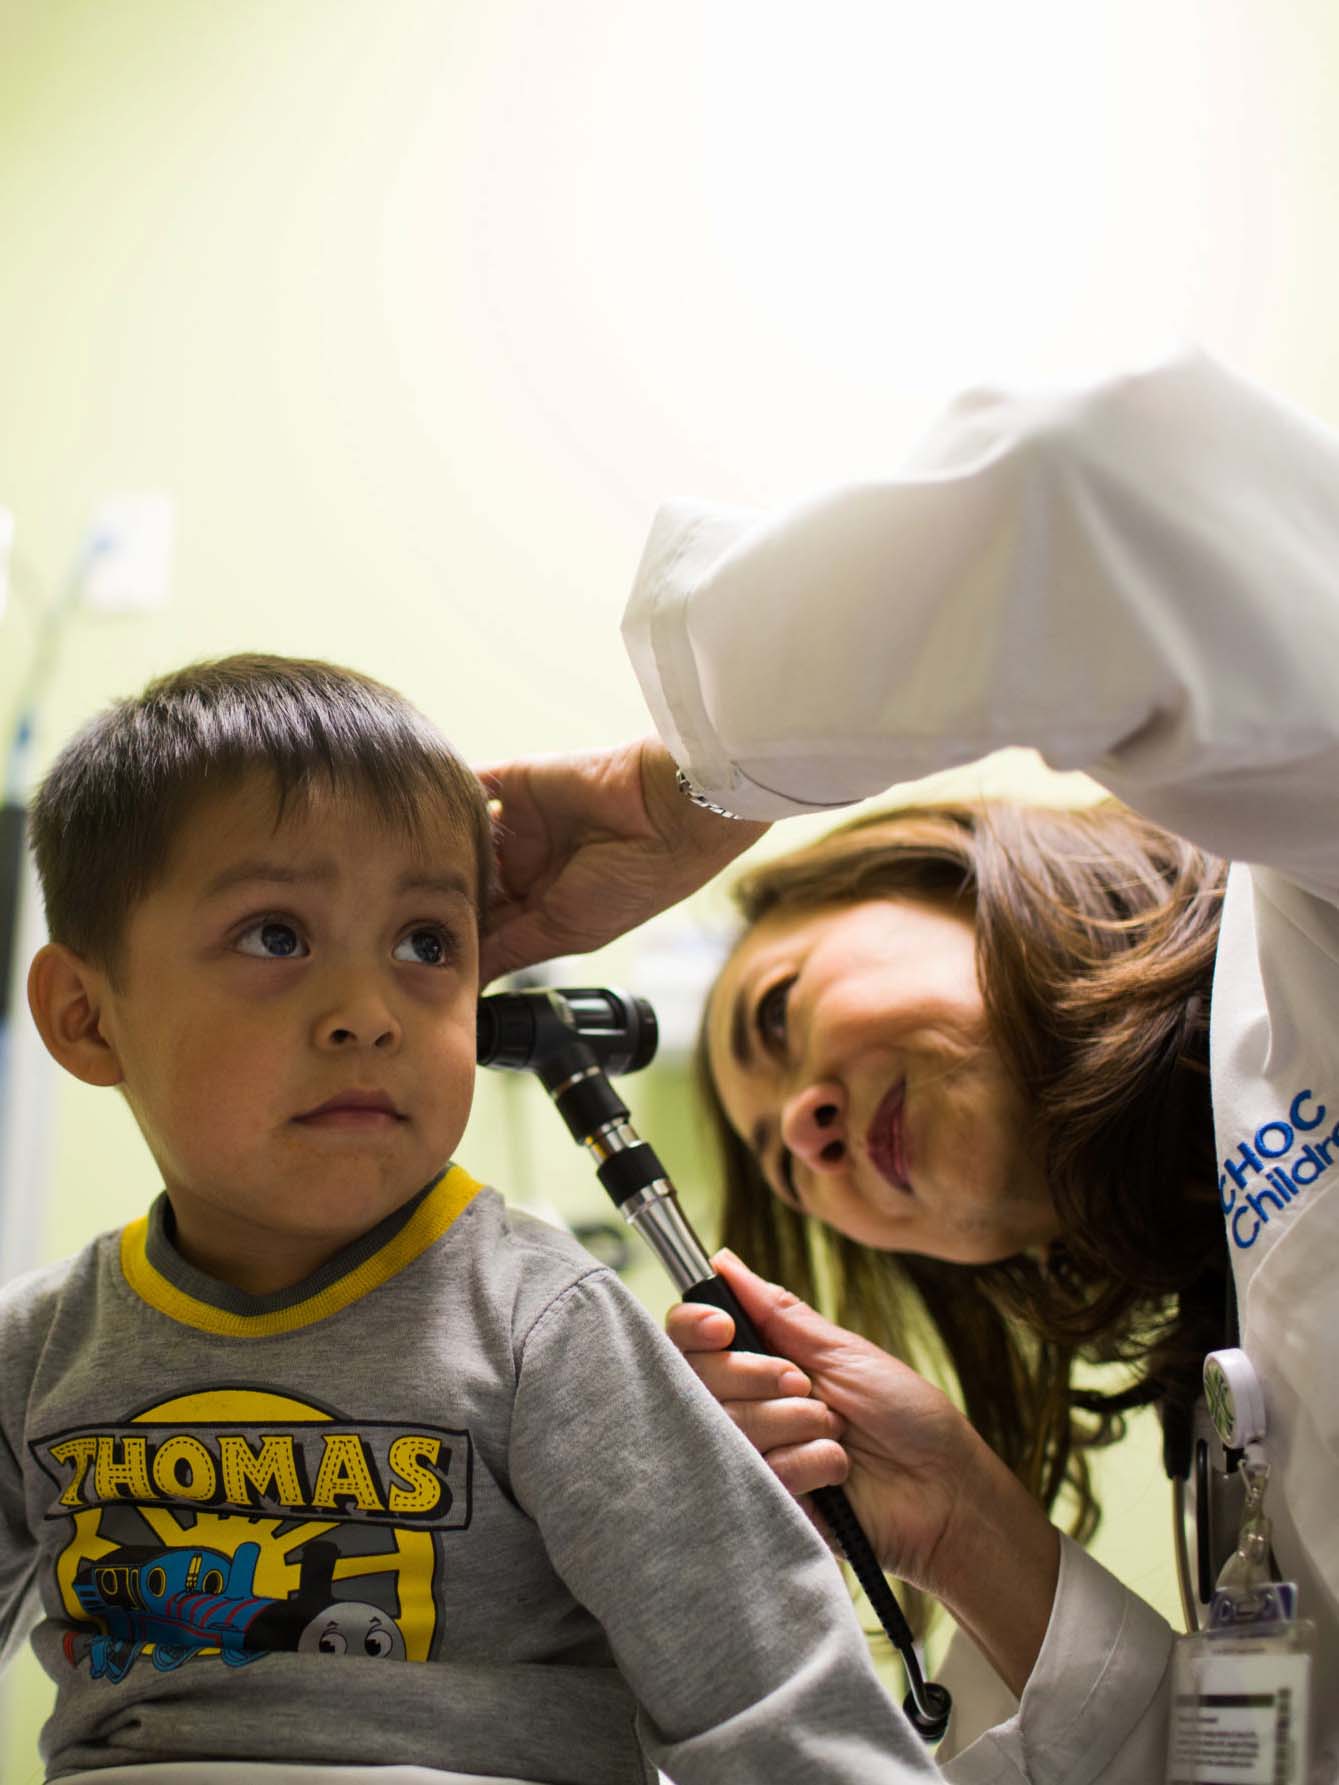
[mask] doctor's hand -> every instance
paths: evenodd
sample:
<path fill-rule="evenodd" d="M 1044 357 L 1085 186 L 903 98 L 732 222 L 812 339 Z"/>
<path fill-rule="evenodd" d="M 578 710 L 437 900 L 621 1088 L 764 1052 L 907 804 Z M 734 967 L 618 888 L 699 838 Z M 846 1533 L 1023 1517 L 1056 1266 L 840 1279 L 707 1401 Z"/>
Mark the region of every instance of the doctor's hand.
<path fill-rule="evenodd" d="M 1059 1537 L 1042 1508 L 945 1395 L 879 1347 L 823 1318 L 791 1293 L 758 1277 L 728 1251 L 713 1260 L 775 1356 L 726 1351 L 734 1329 L 729 1317 L 702 1304 L 680 1304 L 669 1312 L 666 1330 L 697 1374 L 789 1490 L 798 1496 L 823 1486 L 842 1485 L 883 1569 L 939 1598 L 972 1635 L 1016 1694 L 1020 1694 L 1035 1662 L 1049 1620 L 1059 1569 Z"/>
<path fill-rule="evenodd" d="M 498 976 L 552 957 L 596 949 L 697 890 L 762 834 L 767 824 L 724 820 L 691 804 L 675 786 L 675 763 L 658 739 L 651 738 L 602 751 L 530 758 L 475 769 L 490 798 L 501 802 L 495 833 L 501 894 L 481 924 L 480 989 Z"/>

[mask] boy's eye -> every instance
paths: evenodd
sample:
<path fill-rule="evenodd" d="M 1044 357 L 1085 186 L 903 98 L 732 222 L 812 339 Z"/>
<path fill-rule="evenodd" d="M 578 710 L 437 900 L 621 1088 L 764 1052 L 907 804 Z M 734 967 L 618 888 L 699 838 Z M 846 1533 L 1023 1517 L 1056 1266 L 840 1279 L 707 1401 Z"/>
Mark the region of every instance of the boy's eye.
<path fill-rule="evenodd" d="M 417 927 L 405 935 L 394 947 L 393 959 L 431 966 L 446 966 L 453 959 L 454 951 L 449 933 L 434 925 Z"/>
<path fill-rule="evenodd" d="M 239 935 L 235 945 L 238 952 L 257 958 L 279 959 L 295 957 L 309 952 L 293 925 L 278 919 L 266 919 L 252 925 Z"/>

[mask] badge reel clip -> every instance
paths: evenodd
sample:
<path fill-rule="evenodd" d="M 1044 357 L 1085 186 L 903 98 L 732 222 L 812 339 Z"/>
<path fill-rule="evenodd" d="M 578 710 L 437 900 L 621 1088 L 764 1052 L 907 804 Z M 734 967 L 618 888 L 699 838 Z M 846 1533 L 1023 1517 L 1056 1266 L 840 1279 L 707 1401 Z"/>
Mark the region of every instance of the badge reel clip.
<path fill-rule="evenodd" d="M 1210 1353 L 1204 1365 L 1205 1400 L 1213 1428 L 1230 1458 L 1235 1456 L 1242 1503 L 1236 1548 L 1219 1569 L 1209 1598 L 1205 1628 L 1176 1640 L 1173 1658 L 1172 1710 L 1166 1785 L 1202 1785 L 1229 1777 L 1238 1785 L 1307 1785 L 1314 1627 L 1297 1617 L 1297 1585 L 1279 1580 L 1271 1549 L 1271 1525 L 1265 1506 L 1270 1470 L 1262 1445 L 1266 1429 L 1264 1401 L 1257 1376 L 1245 1352 L 1236 1348 Z M 1196 1507 L 1202 1521 L 1208 1506 Z"/>

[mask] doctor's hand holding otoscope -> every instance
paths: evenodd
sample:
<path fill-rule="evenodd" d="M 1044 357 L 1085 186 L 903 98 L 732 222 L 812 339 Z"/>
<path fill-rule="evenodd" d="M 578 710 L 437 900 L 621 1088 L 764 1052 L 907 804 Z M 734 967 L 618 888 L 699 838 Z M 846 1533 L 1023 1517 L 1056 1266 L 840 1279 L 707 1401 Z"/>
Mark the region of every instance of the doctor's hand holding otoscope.
<path fill-rule="evenodd" d="M 708 1261 L 690 1234 L 687 1247 L 659 1242 L 653 1226 L 637 1221 L 684 1293 L 713 1273 L 729 1295 L 716 1307 L 710 1293 L 683 1301 L 668 1316 L 669 1335 L 787 1488 L 798 1497 L 817 1495 L 829 1525 L 842 1511 L 822 1496 L 841 1487 L 881 1569 L 935 1596 L 968 1630 L 1012 1689 L 1020 1693 L 1045 1635 L 1058 1565 L 1057 1534 L 1040 1506 L 943 1393 L 876 1345 L 829 1322 L 785 1289 L 763 1281 L 728 1251 Z M 481 983 L 549 957 L 593 950 L 696 890 L 767 829 L 695 804 L 663 745 L 651 739 L 602 753 L 536 759 L 478 770 L 499 807 L 496 831 L 501 895 L 481 942 Z M 933 1713 L 916 1717 L 913 1693 L 906 1706 L 924 1732 L 935 1724 Z M 856 1567 L 871 1600 L 887 1596 Z M 673 1207 L 652 1211 L 646 1222 L 679 1217 Z"/>
<path fill-rule="evenodd" d="M 497 1069 L 534 1072 L 549 1093 L 574 1139 L 592 1154 L 602 1184 L 623 1215 L 648 1244 L 688 1303 L 714 1309 L 726 1342 L 735 1350 L 757 1354 L 769 1351 L 728 1282 L 718 1275 L 681 1207 L 661 1160 L 630 1124 L 629 1111 L 607 1076 L 637 1071 L 653 1059 L 659 1034 L 654 1011 L 646 1001 L 606 987 L 508 991 L 480 999 L 477 1021 L 478 1063 Z M 885 1632 L 902 1657 L 909 1685 L 903 1711 L 925 1740 L 939 1741 L 947 1728 L 952 1705 L 948 1691 L 924 1678 L 913 1634 L 841 1486 L 815 1482 L 811 1498 L 826 1531 L 853 1568 Z"/>

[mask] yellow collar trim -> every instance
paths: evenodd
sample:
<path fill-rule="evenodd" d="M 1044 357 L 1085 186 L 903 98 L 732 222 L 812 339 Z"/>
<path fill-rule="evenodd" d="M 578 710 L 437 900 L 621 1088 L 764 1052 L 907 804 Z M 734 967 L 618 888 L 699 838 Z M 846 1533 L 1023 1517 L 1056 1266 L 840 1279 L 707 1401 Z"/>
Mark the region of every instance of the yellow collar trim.
<path fill-rule="evenodd" d="M 179 1323 L 223 1337 L 264 1337 L 293 1331 L 329 1317 L 382 1285 L 422 1254 L 443 1235 L 483 1186 L 461 1167 L 452 1166 L 419 1205 L 407 1222 L 381 1249 L 350 1272 L 311 1297 L 283 1309 L 261 1314 L 244 1315 L 217 1308 L 178 1289 L 152 1265 L 147 1253 L 148 1217 L 142 1217 L 123 1229 L 120 1246 L 120 1263 L 128 1285 L 145 1303 Z"/>

